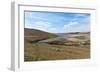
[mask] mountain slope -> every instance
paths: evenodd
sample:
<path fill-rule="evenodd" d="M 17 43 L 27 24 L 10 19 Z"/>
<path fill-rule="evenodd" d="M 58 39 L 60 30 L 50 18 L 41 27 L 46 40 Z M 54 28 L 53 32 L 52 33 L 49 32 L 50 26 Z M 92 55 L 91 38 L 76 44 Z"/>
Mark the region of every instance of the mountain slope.
<path fill-rule="evenodd" d="M 24 35 L 25 39 L 24 37 L 25 41 L 30 41 L 28 42 L 39 40 L 47 39 L 57 37 L 57 35 L 43 31 L 35 29 L 24 28 Z"/>

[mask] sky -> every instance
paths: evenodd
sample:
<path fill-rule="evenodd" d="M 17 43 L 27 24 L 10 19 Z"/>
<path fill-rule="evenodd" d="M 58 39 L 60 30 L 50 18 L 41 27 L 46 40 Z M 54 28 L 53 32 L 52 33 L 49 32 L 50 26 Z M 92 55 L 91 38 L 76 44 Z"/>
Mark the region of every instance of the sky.
<path fill-rule="evenodd" d="M 24 14 L 25 18 L 24 16 L 25 21 L 24 19 L 25 28 L 36 29 L 52 33 L 61 33 L 76 32 L 90 32 L 90 14 L 88 13 L 76 13 L 60 12 L 51 12 L 35 11 L 25 11 Z"/>

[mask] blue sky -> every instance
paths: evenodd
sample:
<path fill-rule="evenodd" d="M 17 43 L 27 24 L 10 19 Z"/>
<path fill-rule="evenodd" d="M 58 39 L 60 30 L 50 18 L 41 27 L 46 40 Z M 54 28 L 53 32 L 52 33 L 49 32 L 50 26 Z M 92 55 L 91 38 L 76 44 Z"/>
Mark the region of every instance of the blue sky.
<path fill-rule="evenodd" d="M 89 32 L 90 30 L 90 14 L 88 13 L 69 13 L 65 12 L 67 13 L 61 12 L 47 12 L 39 11 L 41 12 L 37 11 L 32 11 L 34 12 L 30 11 L 26 11 L 24 12 L 25 14 L 25 28 L 28 28 L 41 30 L 52 33 L 60 33 L 75 32 Z"/>

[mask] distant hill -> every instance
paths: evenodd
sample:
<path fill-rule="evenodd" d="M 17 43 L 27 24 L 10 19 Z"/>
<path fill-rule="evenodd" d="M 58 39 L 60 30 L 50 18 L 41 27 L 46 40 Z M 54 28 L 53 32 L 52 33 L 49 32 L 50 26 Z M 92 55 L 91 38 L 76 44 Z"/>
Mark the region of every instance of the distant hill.
<path fill-rule="evenodd" d="M 62 45 L 72 45 L 70 46 L 75 45 L 90 45 L 90 32 L 74 32 L 72 33 L 58 33 L 60 34 L 59 37 L 48 39 L 40 41 L 38 42 L 43 42 L 51 44 Z M 61 34 L 62 34 L 62 35 L 61 36 Z"/>
<path fill-rule="evenodd" d="M 72 35 L 76 34 L 74 35 L 83 34 L 89 34 L 90 36 L 90 32 L 70 32 L 68 33 L 57 33 L 55 34 L 59 36 L 63 36 L 66 35 L 64 36 L 68 35 Z"/>
<path fill-rule="evenodd" d="M 38 40 L 42 40 L 52 38 L 57 37 L 57 35 L 43 31 L 35 29 L 24 28 L 24 35 L 25 39 L 24 37 L 25 41 L 29 41 L 29 42 Z"/>

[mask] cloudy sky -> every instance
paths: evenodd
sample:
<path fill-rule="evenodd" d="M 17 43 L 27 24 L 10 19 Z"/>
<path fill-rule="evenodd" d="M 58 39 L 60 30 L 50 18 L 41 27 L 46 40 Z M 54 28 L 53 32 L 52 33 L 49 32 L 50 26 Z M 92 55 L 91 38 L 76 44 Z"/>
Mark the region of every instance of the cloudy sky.
<path fill-rule="evenodd" d="M 41 12 L 43 11 L 39 12 L 33 11 L 34 12 L 30 11 L 26 11 L 24 12 L 25 16 L 25 28 L 37 29 L 52 33 L 59 33 L 74 32 L 89 32 L 90 30 L 90 14 L 86 13 L 69 13 L 65 12 L 67 13 L 61 12 Z"/>

